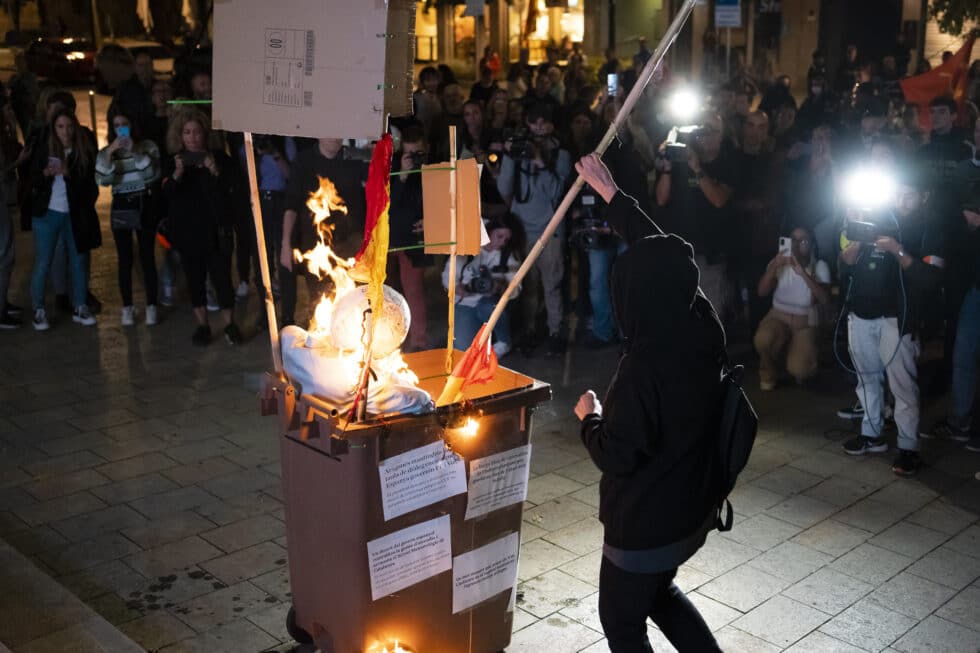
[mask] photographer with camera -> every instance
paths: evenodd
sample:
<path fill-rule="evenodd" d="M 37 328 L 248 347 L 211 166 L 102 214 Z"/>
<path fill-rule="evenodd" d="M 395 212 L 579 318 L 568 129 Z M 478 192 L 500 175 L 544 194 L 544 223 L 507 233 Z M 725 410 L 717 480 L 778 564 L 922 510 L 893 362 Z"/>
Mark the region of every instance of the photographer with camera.
<path fill-rule="evenodd" d="M 511 215 L 499 219 L 487 220 L 485 226 L 490 239 L 488 244 L 484 245 L 476 256 L 457 256 L 456 275 L 456 300 L 454 338 L 457 348 L 467 348 L 483 324 L 487 322 L 504 290 L 513 278 L 520 264 L 510 246 L 513 230 L 510 225 Z M 493 350 L 500 359 L 512 350 L 509 312 L 506 308 L 492 331 Z M 448 288 L 450 264 L 448 260 L 442 276 L 444 288 Z M 510 297 L 510 301 L 521 291 L 519 286 Z"/>
<path fill-rule="evenodd" d="M 666 210 L 671 230 L 693 246 L 700 275 L 700 287 L 719 315 L 724 315 L 729 302 L 730 290 L 726 275 L 729 249 L 733 229 L 731 201 L 738 174 L 736 160 L 730 148 L 724 145 L 722 118 L 718 115 L 709 113 L 697 129 L 682 135 L 683 141 L 662 144 L 656 164 L 659 174 L 656 184 L 656 201 L 658 206 Z"/>
<path fill-rule="evenodd" d="M 931 221 L 926 209 L 928 194 L 925 177 L 907 165 L 898 169 L 898 182 L 891 186 L 887 177 L 872 171 L 856 173 L 850 180 L 849 193 L 852 204 L 841 243 L 840 265 L 847 317 L 849 350 L 857 380 L 856 396 L 864 408 L 860 435 L 843 444 L 845 452 L 851 455 L 886 452 L 890 446 L 882 435 L 883 382 L 885 375 L 895 399 L 894 417 L 898 430 L 899 454 L 892 466 L 894 473 L 905 476 L 914 475 L 920 466 L 919 441 L 920 408 L 917 375 L 917 358 L 920 352 L 918 330 L 923 299 L 940 288 L 943 271 L 941 233 Z"/>
<path fill-rule="evenodd" d="M 545 104 L 533 105 L 526 117 L 527 132 L 516 135 L 505 144 L 505 152 L 497 182 L 498 190 L 524 229 L 528 243 L 535 242 L 544 230 L 560 201 L 571 170 L 570 156 L 555 136 L 555 126 L 551 107 Z M 525 322 L 533 327 L 538 313 L 537 286 L 542 285 L 547 318 L 548 339 L 548 354 L 557 355 L 564 351 L 565 343 L 561 333 L 564 312 L 562 292 L 564 269 L 563 253 L 564 229 L 559 227 L 544 248 L 529 274 L 527 285 L 533 291 L 524 293 Z"/>

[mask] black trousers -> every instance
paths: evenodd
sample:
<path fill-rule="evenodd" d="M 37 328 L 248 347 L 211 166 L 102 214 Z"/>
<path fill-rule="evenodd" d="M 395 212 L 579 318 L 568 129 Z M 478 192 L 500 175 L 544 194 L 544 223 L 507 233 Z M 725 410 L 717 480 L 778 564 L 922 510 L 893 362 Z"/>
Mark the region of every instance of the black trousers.
<path fill-rule="evenodd" d="M 133 239 L 135 233 L 146 295 L 146 305 L 151 306 L 157 304 L 158 284 L 158 276 L 155 260 L 156 229 L 145 228 L 137 230 L 112 230 L 118 258 L 118 282 L 121 294 L 123 306 L 133 306 L 133 295 L 132 270 L 134 262 Z"/>
<path fill-rule="evenodd" d="M 679 652 L 713 653 L 721 651 L 711 632 L 696 608 L 673 582 L 677 569 L 651 575 L 622 571 L 604 556 L 601 563 L 599 594 L 599 616 L 611 653 L 653 653 L 646 632 L 646 619 L 650 617 Z"/>
<path fill-rule="evenodd" d="M 206 284 L 209 277 L 214 288 L 220 309 L 234 309 L 235 296 L 231 278 L 231 263 L 233 244 L 233 238 L 230 231 L 223 228 L 218 236 L 218 246 L 210 252 L 190 251 L 180 251 L 181 263 L 185 273 L 192 307 L 199 308 L 207 305 Z"/>
<path fill-rule="evenodd" d="M 316 276 L 309 272 L 305 261 L 301 263 L 294 263 L 292 272 L 280 265 L 278 273 L 279 277 L 280 303 L 281 312 L 280 319 L 280 327 L 296 324 L 306 328 L 313 310 L 320 300 L 320 295 L 332 291 L 332 283 L 329 279 L 319 280 Z M 308 308 L 306 317 L 297 322 L 295 315 L 296 311 L 298 288 L 297 278 L 301 276 L 306 280 L 307 290 L 311 304 Z"/>

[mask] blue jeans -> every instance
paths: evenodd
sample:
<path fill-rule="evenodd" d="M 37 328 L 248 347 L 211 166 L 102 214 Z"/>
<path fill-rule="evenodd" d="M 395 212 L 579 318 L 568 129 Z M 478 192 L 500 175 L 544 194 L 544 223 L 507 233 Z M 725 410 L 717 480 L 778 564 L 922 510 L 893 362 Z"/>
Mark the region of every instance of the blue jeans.
<path fill-rule="evenodd" d="M 456 305 L 455 312 L 454 345 L 457 349 L 466 350 L 481 327 L 488 320 L 496 305 L 496 298 L 483 297 L 475 307 L 460 305 Z M 510 344 L 511 340 L 509 317 L 509 309 L 505 308 L 492 333 L 492 342 L 504 342 Z"/>
<path fill-rule="evenodd" d="M 609 341 L 615 337 L 615 328 L 611 300 L 611 293 L 609 277 L 613 260 L 616 255 L 616 250 L 612 245 L 588 250 L 590 280 L 589 278 L 589 298 L 593 313 L 591 328 L 593 334 L 598 340 Z"/>
<path fill-rule="evenodd" d="M 959 317 L 953 356 L 952 399 L 952 414 L 949 419 L 952 425 L 961 428 L 969 428 L 977 381 L 977 368 L 980 361 L 980 289 L 975 287 L 966 294 Z"/>
<path fill-rule="evenodd" d="M 32 305 L 35 310 L 44 307 L 45 287 L 58 244 L 59 238 L 63 238 L 68 257 L 72 304 L 77 308 L 85 305 L 87 288 L 84 258 L 76 248 L 69 214 L 48 210 L 46 215 L 32 218 L 32 229 L 34 241 L 35 259 L 31 282 Z"/>

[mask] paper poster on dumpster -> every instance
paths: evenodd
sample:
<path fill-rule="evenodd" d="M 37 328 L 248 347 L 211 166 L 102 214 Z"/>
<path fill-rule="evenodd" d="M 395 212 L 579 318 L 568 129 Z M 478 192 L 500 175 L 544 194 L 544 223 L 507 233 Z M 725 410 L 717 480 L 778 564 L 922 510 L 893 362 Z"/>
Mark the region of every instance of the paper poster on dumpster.
<path fill-rule="evenodd" d="M 522 502 L 526 499 L 528 483 L 531 446 L 530 444 L 471 461 L 467 507 L 464 519 L 468 520 L 507 506 Z"/>
<path fill-rule="evenodd" d="M 443 572 L 448 571 L 452 565 L 450 516 L 444 515 L 439 517 L 395 532 L 367 543 L 372 599 L 377 600 Z"/>
<path fill-rule="evenodd" d="M 466 491 L 465 463 L 458 455 L 447 449 L 441 439 L 432 443 L 389 458 L 381 462 L 379 470 L 384 517 L 386 521 Z"/>
<path fill-rule="evenodd" d="M 455 557 L 453 561 L 453 615 L 476 605 L 504 591 L 512 590 L 516 581 L 520 539 L 520 534 L 515 532 L 479 548 Z"/>

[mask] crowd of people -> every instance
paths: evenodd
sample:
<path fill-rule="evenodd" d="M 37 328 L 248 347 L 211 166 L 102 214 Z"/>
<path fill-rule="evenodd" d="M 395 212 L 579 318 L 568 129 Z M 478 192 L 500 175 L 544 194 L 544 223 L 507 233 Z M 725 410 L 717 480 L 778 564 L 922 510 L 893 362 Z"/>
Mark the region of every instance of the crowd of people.
<path fill-rule="evenodd" d="M 854 455 L 883 449 L 884 416 L 896 421 L 902 455 L 895 471 L 915 472 L 920 435 L 916 359 L 923 338 L 944 338 L 944 364 L 929 390 L 954 389 L 950 419 L 930 434 L 969 440 L 978 348 L 977 221 L 980 210 L 980 121 L 952 97 L 937 96 L 928 107 L 930 130 L 923 130 L 918 107 L 904 102 L 895 84 L 897 54 L 869 63 L 850 46 L 840 70 L 831 76 L 819 51 L 807 76 L 805 100 L 797 104 L 788 75 L 764 83 L 736 70 L 730 81 L 702 87 L 695 114 L 672 114 L 669 99 L 686 81 L 668 71 L 648 90 L 602 158 L 622 190 L 663 228 L 693 245 L 702 289 L 733 337 L 751 341 L 760 359 L 760 389 L 772 392 L 785 377 L 803 384 L 817 372 L 821 333 L 834 332 L 839 363 L 857 374 L 858 405 L 844 414 L 862 418 L 862 436 L 846 446 Z M 89 285 L 92 252 L 103 244 L 96 204 L 99 184 L 113 189 L 109 219 L 117 254 L 122 326 L 159 321 L 159 306 L 174 305 L 178 270 L 182 270 L 195 320 L 192 342 L 203 346 L 213 339 L 208 314 L 217 311 L 228 343 L 243 341 L 234 308 L 254 287 L 264 296 L 251 220 L 243 135 L 211 130 L 207 105 L 171 105 L 172 96 L 210 100 L 210 72 L 193 69 L 175 82 L 154 78 L 150 56 L 139 55 L 136 74 L 117 90 L 108 113 L 108 145 L 98 150 L 93 133 L 78 123 L 74 98 L 67 91 L 33 86 L 24 70 L 11 82 L 0 143 L 18 182 L 2 188 L 18 195 L 22 226 L 34 233 L 33 263 L 29 310 L 10 304 L 6 291 L 13 259 L 11 218 L 0 219 L 0 327 L 15 328 L 22 317 L 40 331 L 50 327 L 46 288 L 54 286 L 55 307 L 82 325 L 94 325 L 100 305 Z M 481 162 L 480 201 L 490 240 L 479 256 L 457 260 L 457 347 L 467 346 L 574 180 L 573 165 L 596 147 L 651 54 L 643 43 L 626 68 L 612 50 L 593 68 L 578 48 L 548 50 L 548 61 L 531 66 L 527 51 L 505 71 L 497 53 L 486 49 L 477 81 L 465 90 L 448 66 L 426 67 L 419 73 L 414 115 L 391 120 L 397 148 L 392 161 L 390 282 L 405 294 L 413 317 L 407 349 L 430 347 L 426 271 L 435 261 L 422 250 L 422 164 L 449 160 L 449 126 L 458 129 L 456 156 Z M 604 199 L 588 186 L 576 198 L 568 220 L 551 236 L 493 335 L 498 357 L 511 352 L 561 354 L 571 338 L 576 345 L 600 350 L 621 342 L 609 289 L 612 264 L 626 243 L 610 226 Z M 367 156 L 345 140 L 259 136 L 254 139 L 260 198 L 280 324 L 306 323 L 311 307 L 297 311 L 297 278 L 302 276 L 313 299 L 330 287 L 297 263 L 294 251 L 311 249 L 321 235 L 306 204 L 324 176 L 334 182 L 348 213 L 331 222 L 331 246 L 340 258 L 354 255 L 362 237 Z M 886 203 L 866 204 L 873 182 L 847 193 L 847 182 L 862 170 L 878 170 L 893 186 Z M 146 305 L 136 308 L 131 272 L 139 260 Z M 24 146 L 6 144 L 21 129 Z"/>

